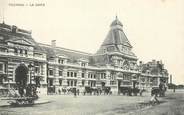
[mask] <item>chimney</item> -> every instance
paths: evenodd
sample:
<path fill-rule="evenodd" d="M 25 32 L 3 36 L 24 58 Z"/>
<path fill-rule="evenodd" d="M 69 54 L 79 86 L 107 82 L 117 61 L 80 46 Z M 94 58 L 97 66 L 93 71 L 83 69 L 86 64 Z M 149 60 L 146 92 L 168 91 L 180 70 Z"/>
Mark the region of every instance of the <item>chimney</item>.
<path fill-rule="evenodd" d="M 170 75 L 170 84 L 172 84 L 172 75 Z"/>
<path fill-rule="evenodd" d="M 56 47 L 56 40 L 52 40 L 51 43 L 51 45 L 52 47 Z"/>

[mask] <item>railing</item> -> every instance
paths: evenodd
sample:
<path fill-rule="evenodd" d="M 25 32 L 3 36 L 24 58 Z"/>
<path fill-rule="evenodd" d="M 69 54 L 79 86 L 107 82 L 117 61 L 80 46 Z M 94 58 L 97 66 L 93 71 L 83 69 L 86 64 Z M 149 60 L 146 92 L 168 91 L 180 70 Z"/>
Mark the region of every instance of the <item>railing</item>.
<path fill-rule="evenodd" d="M 46 61 L 46 59 L 43 55 L 43 57 L 34 56 L 30 55 L 26 54 L 28 55 L 24 54 L 17 53 L 5 52 L 0 52 L 0 55 L 9 56 L 14 56 L 26 58 L 35 59 L 39 60 Z"/>

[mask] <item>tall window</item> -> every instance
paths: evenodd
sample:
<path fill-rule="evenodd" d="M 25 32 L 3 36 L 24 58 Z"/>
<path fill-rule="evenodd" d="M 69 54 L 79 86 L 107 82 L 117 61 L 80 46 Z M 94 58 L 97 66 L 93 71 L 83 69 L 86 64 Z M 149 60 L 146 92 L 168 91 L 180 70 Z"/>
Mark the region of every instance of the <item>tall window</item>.
<path fill-rule="evenodd" d="M 71 81 L 71 86 L 73 86 L 73 81 Z"/>
<path fill-rule="evenodd" d="M 53 86 L 53 79 L 50 79 L 49 82 L 49 86 Z"/>
<path fill-rule="evenodd" d="M 67 72 L 67 77 L 69 77 L 69 72 Z"/>
<path fill-rule="evenodd" d="M 77 77 L 77 73 L 75 71 L 74 76 L 75 77 Z"/>
<path fill-rule="evenodd" d="M 74 86 L 77 86 L 77 81 L 74 81 Z"/>
<path fill-rule="evenodd" d="M 86 64 L 84 63 L 82 63 L 82 65 L 84 68 Z"/>
<path fill-rule="evenodd" d="M 84 78 L 84 73 L 82 73 L 82 78 Z"/>
<path fill-rule="evenodd" d="M 54 74 L 52 69 L 49 70 L 49 75 L 53 76 L 53 74 Z"/>
<path fill-rule="evenodd" d="M 27 55 L 27 50 L 25 50 L 25 55 Z"/>
<path fill-rule="evenodd" d="M 60 78 L 59 83 L 59 85 L 62 86 L 62 80 Z"/>
<path fill-rule="evenodd" d="M 63 73 L 60 69 L 59 72 L 59 76 L 63 76 Z"/>
<path fill-rule="evenodd" d="M 85 82 L 83 79 L 82 84 L 83 87 L 85 83 Z"/>
<path fill-rule="evenodd" d="M 3 71 L 3 65 L 4 64 L 0 63 L 0 71 Z"/>
<path fill-rule="evenodd" d="M 64 62 L 64 60 L 63 59 L 59 59 L 58 62 L 58 63 L 63 64 Z"/>
<path fill-rule="evenodd" d="M 40 73 L 39 67 L 35 67 L 35 73 Z"/>
<path fill-rule="evenodd" d="M 67 85 L 69 86 L 69 81 L 67 81 Z"/>
<path fill-rule="evenodd" d="M 20 54 L 23 54 L 23 50 L 21 48 L 20 50 Z"/>

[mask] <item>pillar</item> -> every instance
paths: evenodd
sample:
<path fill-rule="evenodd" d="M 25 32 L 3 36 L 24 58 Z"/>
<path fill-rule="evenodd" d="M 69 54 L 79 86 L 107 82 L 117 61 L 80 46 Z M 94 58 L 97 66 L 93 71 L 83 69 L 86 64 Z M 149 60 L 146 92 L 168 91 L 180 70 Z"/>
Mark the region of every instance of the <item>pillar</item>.
<path fill-rule="evenodd" d="M 88 86 L 89 86 L 88 83 L 88 72 L 87 69 L 84 76 L 85 78 L 85 84 L 83 85 Z"/>
<path fill-rule="evenodd" d="M 82 70 L 79 70 L 77 73 L 77 85 L 78 87 L 82 87 Z"/>
<path fill-rule="evenodd" d="M 63 71 L 63 76 L 64 80 L 63 78 L 63 84 L 62 85 L 66 87 L 67 85 L 67 68 L 64 68 Z"/>
<path fill-rule="evenodd" d="M 106 85 L 104 86 L 110 87 L 110 71 L 106 71 Z"/>

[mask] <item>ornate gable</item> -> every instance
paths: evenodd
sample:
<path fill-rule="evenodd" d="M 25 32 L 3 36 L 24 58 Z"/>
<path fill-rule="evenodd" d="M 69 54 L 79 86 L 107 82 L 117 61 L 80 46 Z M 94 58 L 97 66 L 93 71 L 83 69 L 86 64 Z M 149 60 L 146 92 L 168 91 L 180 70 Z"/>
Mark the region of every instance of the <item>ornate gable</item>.
<path fill-rule="evenodd" d="M 21 38 L 14 37 L 11 39 L 7 40 L 7 42 L 10 42 L 23 45 L 34 46 L 36 44 L 34 43 L 30 40 L 23 37 Z"/>

